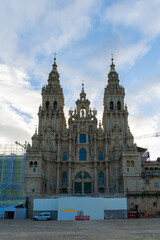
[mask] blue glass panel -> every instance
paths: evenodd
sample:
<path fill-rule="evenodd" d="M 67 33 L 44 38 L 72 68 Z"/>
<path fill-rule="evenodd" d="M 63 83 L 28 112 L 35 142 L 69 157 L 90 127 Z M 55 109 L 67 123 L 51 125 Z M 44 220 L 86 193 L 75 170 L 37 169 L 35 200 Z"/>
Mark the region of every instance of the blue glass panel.
<path fill-rule="evenodd" d="M 80 148 L 79 155 L 79 160 L 86 160 L 86 156 L 87 154 L 86 149 L 82 148 L 81 150 Z"/>
<path fill-rule="evenodd" d="M 80 134 L 79 137 L 79 142 L 82 143 L 86 143 L 86 134 Z"/>
<path fill-rule="evenodd" d="M 89 174 L 85 172 L 84 175 L 84 179 L 91 179 L 91 178 Z"/>
<path fill-rule="evenodd" d="M 67 185 L 67 174 L 68 173 L 64 172 L 62 174 L 62 185 Z"/>
<path fill-rule="evenodd" d="M 80 173 L 78 173 L 75 178 L 76 179 L 82 179 L 82 174 Z"/>
<path fill-rule="evenodd" d="M 103 160 L 103 152 L 99 152 L 99 160 Z"/>
<path fill-rule="evenodd" d="M 99 172 L 99 185 L 103 185 L 104 183 L 104 181 L 103 172 Z"/>
<path fill-rule="evenodd" d="M 67 152 L 64 152 L 63 155 L 63 161 L 67 161 Z"/>

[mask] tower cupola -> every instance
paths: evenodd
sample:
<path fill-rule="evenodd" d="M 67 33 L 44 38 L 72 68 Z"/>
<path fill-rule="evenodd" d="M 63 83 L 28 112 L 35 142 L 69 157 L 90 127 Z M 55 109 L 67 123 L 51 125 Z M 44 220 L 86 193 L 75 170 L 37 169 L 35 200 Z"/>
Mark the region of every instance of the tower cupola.
<path fill-rule="evenodd" d="M 112 60 L 110 67 L 110 71 L 108 75 L 108 83 L 113 86 L 117 83 L 119 83 L 119 79 L 118 74 L 115 69 L 115 65 L 113 61 L 113 58 L 111 58 L 111 62 Z"/>
<path fill-rule="evenodd" d="M 49 74 L 48 83 L 52 84 L 50 85 L 58 84 L 59 85 L 60 84 L 59 79 L 60 76 L 57 69 L 56 58 L 54 58 L 54 62 L 52 66 L 52 70 Z"/>

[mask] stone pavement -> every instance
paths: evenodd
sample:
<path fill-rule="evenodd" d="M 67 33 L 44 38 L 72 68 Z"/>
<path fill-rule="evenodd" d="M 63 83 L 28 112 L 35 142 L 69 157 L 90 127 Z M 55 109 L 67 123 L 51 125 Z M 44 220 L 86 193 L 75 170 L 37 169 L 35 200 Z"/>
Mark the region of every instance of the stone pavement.
<path fill-rule="evenodd" d="M 21 220 L 0 220 L 0 240 L 129 240 L 160 240 L 160 218 L 150 219 L 121 219 L 98 221 L 34 221 L 29 219 Z"/>

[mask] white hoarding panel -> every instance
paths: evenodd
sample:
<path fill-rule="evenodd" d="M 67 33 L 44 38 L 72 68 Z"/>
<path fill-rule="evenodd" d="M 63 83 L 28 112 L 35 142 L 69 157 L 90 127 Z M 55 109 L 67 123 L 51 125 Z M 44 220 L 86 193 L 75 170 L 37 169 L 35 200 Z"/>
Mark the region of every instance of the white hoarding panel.
<path fill-rule="evenodd" d="M 34 199 L 33 206 L 33 211 L 49 211 L 58 210 L 58 199 Z"/>

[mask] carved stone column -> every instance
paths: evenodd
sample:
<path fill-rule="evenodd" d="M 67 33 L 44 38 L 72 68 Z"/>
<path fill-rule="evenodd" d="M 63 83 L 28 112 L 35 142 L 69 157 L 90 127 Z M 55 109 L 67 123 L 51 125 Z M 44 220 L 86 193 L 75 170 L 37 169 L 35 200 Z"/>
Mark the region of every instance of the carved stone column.
<path fill-rule="evenodd" d="M 109 176 L 109 168 L 108 153 L 108 147 L 107 138 L 107 134 L 105 134 L 105 174 L 106 176 L 105 181 L 106 179 L 105 184 L 105 192 L 109 192 L 109 184 L 110 186 L 109 181 L 110 181 Z"/>
<path fill-rule="evenodd" d="M 69 161 L 68 166 L 68 193 L 71 193 L 72 186 L 71 177 L 72 177 L 71 174 L 72 176 L 71 169 L 72 155 L 72 136 L 70 132 L 69 134 L 69 156 L 68 163 Z"/>
<path fill-rule="evenodd" d="M 68 168 L 68 193 L 71 194 L 72 186 L 72 182 L 71 169 L 71 164 L 69 161 Z"/>
<path fill-rule="evenodd" d="M 94 134 L 94 193 L 97 193 L 98 189 L 97 184 L 97 145 L 96 134 Z"/>
<path fill-rule="evenodd" d="M 59 193 L 59 174 L 60 176 L 59 171 L 60 167 L 60 163 L 57 163 L 57 182 L 56 193 Z"/>
<path fill-rule="evenodd" d="M 57 182 L 56 193 L 59 193 L 59 186 L 60 178 L 59 180 L 60 174 L 60 170 L 59 172 L 60 168 L 60 164 L 61 152 L 61 145 L 60 134 L 58 134 L 58 151 L 57 149 L 58 153 L 57 156 L 58 154 L 57 159 Z"/>

